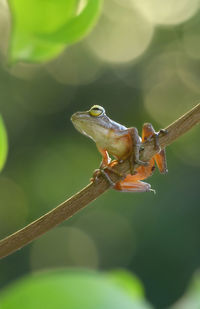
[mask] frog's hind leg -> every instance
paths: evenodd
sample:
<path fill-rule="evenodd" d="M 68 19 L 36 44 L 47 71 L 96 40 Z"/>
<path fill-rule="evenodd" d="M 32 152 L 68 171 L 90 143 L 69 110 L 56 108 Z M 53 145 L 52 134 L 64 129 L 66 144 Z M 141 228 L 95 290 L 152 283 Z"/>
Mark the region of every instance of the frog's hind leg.
<path fill-rule="evenodd" d="M 147 183 L 137 180 L 136 180 L 134 175 L 127 175 L 127 177 L 123 180 L 115 184 L 114 189 L 119 191 L 126 192 L 149 192 L 151 191 L 155 193 L 155 191 L 151 189 L 151 185 Z"/>
<path fill-rule="evenodd" d="M 160 130 L 160 132 L 156 132 L 153 127 L 150 123 L 146 123 L 143 125 L 142 134 L 142 142 L 144 142 L 152 138 L 154 138 L 155 144 L 155 149 L 158 150 L 160 148 L 158 140 L 159 134 L 164 134 L 168 133 L 164 130 Z M 168 172 L 167 168 L 166 153 L 165 149 L 161 149 L 156 155 L 154 155 L 153 159 L 154 159 L 159 169 L 160 173 L 164 174 Z"/>
<path fill-rule="evenodd" d="M 164 148 L 163 150 L 162 150 L 157 154 L 154 156 L 154 158 L 159 169 L 160 173 L 165 174 L 168 172 L 167 165 L 166 156 L 166 152 Z"/>

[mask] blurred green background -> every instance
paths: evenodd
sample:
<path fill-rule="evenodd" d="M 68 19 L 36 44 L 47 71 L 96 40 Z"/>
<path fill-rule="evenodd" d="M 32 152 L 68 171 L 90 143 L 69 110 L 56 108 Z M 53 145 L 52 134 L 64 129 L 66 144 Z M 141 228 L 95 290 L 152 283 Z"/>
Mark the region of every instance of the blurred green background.
<path fill-rule="evenodd" d="M 198 0 L 186 0 L 168 1 L 106 0 L 99 19 L 93 30 L 81 41 L 67 48 L 55 58 L 41 63 L 28 63 L 21 61 L 12 66 L 8 65 L 7 54 L 11 29 L 11 16 L 6 0 L 0 0 L 0 111 L 6 127 L 9 141 L 9 152 L 6 165 L 0 176 L 0 237 L 2 238 L 14 232 L 44 214 L 85 186 L 94 171 L 99 165 L 101 158 L 93 142 L 77 132 L 69 120 L 73 112 L 89 109 L 94 104 L 102 105 L 110 118 L 127 126 L 136 126 L 140 132 L 144 122 L 151 122 L 156 129 L 163 128 L 194 106 L 200 101 L 200 13 Z M 184 294 L 193 275 L 200 265 L 200 186 L 199 182 L 200 164 L 199 128 L 195 127 L 167 149 L 168 166 L 169 172 L 167 176 L 160 175 L 158 171 L 148 180 L 157 193 L 129 194 L 121 193 L 111 190 L 99 198 L 78 214 L 24 248 L 0 261 L 0 285 L 2 289 L 24 275 L 46 269 L 69 267 L 80 267 L 98 270 L 126 269 L 136 274 L 143 284 L 147 299 L 156 308 L 168 308 Z M 179 308 L 200 308 L 197 304 Z"/>

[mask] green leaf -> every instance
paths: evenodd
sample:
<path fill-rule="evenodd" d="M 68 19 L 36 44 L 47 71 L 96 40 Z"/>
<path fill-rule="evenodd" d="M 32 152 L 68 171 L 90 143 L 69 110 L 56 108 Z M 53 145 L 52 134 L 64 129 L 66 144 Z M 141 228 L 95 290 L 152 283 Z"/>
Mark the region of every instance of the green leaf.
<path fill-rule="evenodd" d="M 138 277 L 134 276 L 127 271 L 121 270 L 114 270 L 116 271 L 112 271 L 107 274 L 110 279 L 114 283 L 115 283 L 125 290 L 126 292 L 127 293 L 132 297 L 140 299 L 144 297 L 144 291 L 142 286 L 140 282 L 137 278 Z"/>
<path fill-rule="evenodd" d="M 102 0 L 88 0 L 87 4 L 83 10 L 79 15 L 74 17 L 60 29 L 51 35 L 46 34 L 48 35 L 41 36 L 41 38 L 46 39 L 53 42 L 60 43 L 70 44 L 74 43 L 84 37 L 91 29 L 95 24 L 100 14 L 101 9 L 102 5 Z"/>
<path fill-rule="evenodd" d="M 5 288 L 0 295 L 0 309 L 13 309 L 17 308 L 24 309 L 46 308 L 50 309 L 63 308 L 78 309 L 82 308 L 87 309 L 139 309 L 146 309 L 150 307 L 144 303 L 143 298 L 138 299 L 138 297 L 130 297 L 128 293 L 117 284 L 115 283 L 105 274 L 90 271 L 78 270 L 68 270 L 63 271 L 52 271 L 40 273 L 19 280 L 9 287 Z M 139 281 L 135 277 L 133 280 Z"/>
<path fill-rule="evenodd" d="M 8 144 L 7 135 L 3 119 L 2 118 L 0 114 L 0 171 L 2 170 L 5 164 L 7 156 L 8 150 Z"/>
<path fill-rule="evenodd" d="M 14 36 L 12 44 L 13 44 L 13 50 L 11 47 L 10 62 L 12 65 L 18 61 L 35 62 L 40 62 L 49 60 L 56 56 L 64 50 L 65 46 L 58 45 L 56 44 L 54 45 L 46 43 L 40 42 L 40 41 L 33 38 L 31 44 L 30 41 L 30 37 L 27 37 L 27 35 L 23 35 L 25 36 L 23 37 Z"/>
<path fill-rule="evenodd" d="M 95 24 L 100 13 L 102 0 L 87 0 L 85 7 L 84 7 L 79 14 L 78 10 L 82 2 L 81 0 L 28 0 L 9 0 L 13 23 L 9 53 L 10 63 L 22 60 L 32 62 L 46 61 L 56 56 L 68 45 L 65 44 L 71 44 L 80 40 L 90 31 Z"/>

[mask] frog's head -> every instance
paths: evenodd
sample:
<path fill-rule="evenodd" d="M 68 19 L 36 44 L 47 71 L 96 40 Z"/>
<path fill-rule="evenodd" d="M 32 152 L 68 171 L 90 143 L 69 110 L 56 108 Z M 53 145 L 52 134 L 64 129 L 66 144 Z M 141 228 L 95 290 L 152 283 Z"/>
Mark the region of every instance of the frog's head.
<path fill-rule="evenodd" d="M 110 127 L 110 120 L 105 113 L 105 109 L 101 106 L 97 105 L 95 105 L 90 108 L 90 110 L 82 112 L 76 112 L 76 113 L 72 115 L 71 120 L 76 129 L 83 134 L 88 136 L 94 140 L 95 141 L 97 140 L 99 135 L 103 136 L 103 135 L 107 134 L 107 132 Z"/>

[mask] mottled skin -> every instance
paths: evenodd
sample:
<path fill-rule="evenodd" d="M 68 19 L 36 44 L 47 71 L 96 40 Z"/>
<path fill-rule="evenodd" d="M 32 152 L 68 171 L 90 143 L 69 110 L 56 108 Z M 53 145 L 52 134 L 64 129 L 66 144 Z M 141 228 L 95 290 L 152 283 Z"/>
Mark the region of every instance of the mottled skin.
<path fill-rule="evenodd" d="M 127 175 L 125 179 L 114 184 L 114 188 L 117 190 L 129 192 L 139 192 L 152 191 L 151 186 L 147 183 L 139 181 L 150 176 L 155 168 L 155 160 L 161 173 L 166 173 L 167 171 L 165 153 L 163 149 L 155 155 L 148 163 L 139 160 L 139 152 L 142 142 L 152 137 L 156 137 L 158 135 L 154 130 L 151 124 L 144 124 L 142 132 L 142 140 L 139 136 L 136 128 L 128 128 L 112 120 L 105 114 L 105 110 L 101 106 L 95 105 L 88 111 L 82 112 L 78 112 L 72 115 L 71 119 L 75 127 L 78 131 L 94 140 L 98 149 L 102 156 L 102 162 L 100 168 L 100 170 L 106 177 L 109 181 L 109 176 L 105 172 L 106 168 L 111 169 L 116 163 L 116 161 L 111 161 L 109 154 L 111 155 L 119 161 L 122 161 L 130 157 L 130 166 L 131 174 Z M 133 172 L 133 164 L 135 163 L 139 164 L 139 167 Z M 155 147 L 159 148 L 158 142 Z"/>

